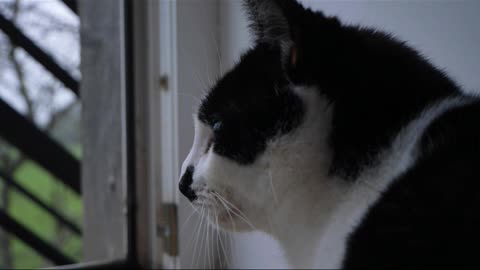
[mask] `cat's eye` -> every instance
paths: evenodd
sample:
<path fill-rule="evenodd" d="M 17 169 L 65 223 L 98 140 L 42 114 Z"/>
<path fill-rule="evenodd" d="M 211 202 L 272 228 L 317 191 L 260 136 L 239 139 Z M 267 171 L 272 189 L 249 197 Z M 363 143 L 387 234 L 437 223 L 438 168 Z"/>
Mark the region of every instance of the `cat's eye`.
<path fill-rule="evenodd" d="M 221 121 L 218 121 L 214 123 L 212 127 L 212 129 L 215 133 L 216 131 L 217 133 L 218 129 L 219 131 L 222 125 Z"/>

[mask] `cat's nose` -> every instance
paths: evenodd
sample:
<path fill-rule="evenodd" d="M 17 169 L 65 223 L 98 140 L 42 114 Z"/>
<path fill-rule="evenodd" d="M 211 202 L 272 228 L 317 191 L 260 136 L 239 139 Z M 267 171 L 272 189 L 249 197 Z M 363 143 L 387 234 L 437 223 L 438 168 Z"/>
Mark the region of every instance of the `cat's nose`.
<path fill-rule="evenodd" d="M 194 168 L 193 166 L 189 166 L 186 170 L 181 179 L 179 183 L 179 189 L 182 194 L 191 201 L 195 200 L 197 197 L 195 193 L 192 189 L 191 186 L 193 182 L 193 176 Z"/>

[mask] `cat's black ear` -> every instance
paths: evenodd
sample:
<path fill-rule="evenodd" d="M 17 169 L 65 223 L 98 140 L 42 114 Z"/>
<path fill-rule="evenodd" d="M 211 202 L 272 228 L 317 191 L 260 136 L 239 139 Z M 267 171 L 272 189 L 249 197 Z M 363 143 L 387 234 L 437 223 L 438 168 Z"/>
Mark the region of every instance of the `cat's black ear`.
<path fill-rule="evenodd" d="M 284 14 L 280 7 L 275 0 L 245 0 L 244 5 L 248 16 L 250 29 L 253 33 L 256 42 L 266 42 L 264 41 L 272 42 L 289 38 L 289 30 L 288 23 Z"/>
<path fill-rule="evenodd" d="M 253 35 L 256 43 L 266 43 L 281 46 L 284 56 L 288 59 L 283 59 L 287 65 L 294 65 L 298 58 L 298 46 L 295 44 L 299 41 L 301 33 L 299 32 L 301 21 L 301 17 L 307 12 L 301 4 L 294 0 L 244 0 L 244 6 L 248 15 L 250 29 Z"/>

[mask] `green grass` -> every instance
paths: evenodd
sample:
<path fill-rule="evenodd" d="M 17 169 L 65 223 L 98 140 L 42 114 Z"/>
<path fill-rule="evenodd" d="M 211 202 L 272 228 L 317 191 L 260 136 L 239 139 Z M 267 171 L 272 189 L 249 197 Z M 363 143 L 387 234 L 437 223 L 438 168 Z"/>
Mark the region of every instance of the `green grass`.
<path fill-rule="evenodd" d="M 17 182 L 46 203 L 53 206 L 54 198 L 62 197 L 62 202 L 57 205 L 57 210 L 81 227 L 82 223 L 83 207 L 80 197 L 43 169 L 31 161 L 27 161 L 18 168 L 14 175 Z M 60 246 L 57 245 L 58 235 L 56 229 L 56 221 L 46 212 L 20 194 L 11 191 L 10 196 L 10 203 L 8 211 L 10 215 L 37 235 L 42 239 L 55 246 L 65 254 L 73 259 L 77 261 L 81 261 L 82 255 L 82 244 L 81 237 L 74 234 L 68 234 Z M 18 239 L 12 237 L 11 249 L 13 254 L 14 268 L 41 268 L 52 264 L 44 259 Z M 70 149 L 77 157 L 81 155 L 81 149 L 79 146 Z"/>

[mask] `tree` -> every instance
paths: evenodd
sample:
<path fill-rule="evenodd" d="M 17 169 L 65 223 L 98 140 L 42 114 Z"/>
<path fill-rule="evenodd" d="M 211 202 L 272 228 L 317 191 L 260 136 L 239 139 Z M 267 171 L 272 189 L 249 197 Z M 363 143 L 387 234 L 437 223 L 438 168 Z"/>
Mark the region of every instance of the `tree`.
<path fill-rule="evenodd" d="M 8 101 L 28 119 L 35 123 L 47 133 L 53 133 L 62 119 L 71 112 L 73 108 L 78 107 L 78 101 L 74 98 L 65 98 L 66 89 L 51 76 L 45 76 L 45 70 L 37 64 L 20 48 L 11 43 L 5 35 L 0 35 L 0 96 Z M 45 8 L 45 4 L 52 6 L 52 1 L 32 1 L 8 0 L 0 3 L 0 12 L 8 17 L 28 35 L 48 51 L 52 52 L 57 61 L 61 59 L 64 68 L 73 74 L 78 76 L 79 56 L 72 55 L 69 58 L 65 52 L 72 49 L 48 42 L 40 44 L 43 38 L 38 37 L 57 36 L 78 44 L 78 23 L 58 16 Z M 0 169 L 10 175 L 13 175 L 17 169 L 21 167 L 28 158 L 8 144 L 0 140 Z M 0 268 L 13 268 L 13 261 L 11 249 L 11 241 L 8 235 L 0 230 Z M 4 183 L 0 191 L 0 208 L 9 209 L 10 203 L 10 187 Z M 68 234 L 61 224 L 57 223 L 56 228 L 57 234 L 56 245 L 61 246 Z M 54 208 L 62 209 L 64 198 L 63 192 L 59 191 L 52 194 Z"/>

